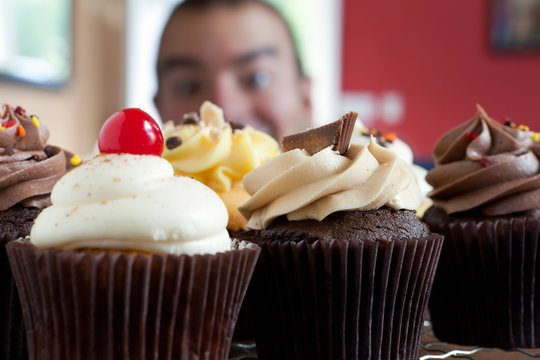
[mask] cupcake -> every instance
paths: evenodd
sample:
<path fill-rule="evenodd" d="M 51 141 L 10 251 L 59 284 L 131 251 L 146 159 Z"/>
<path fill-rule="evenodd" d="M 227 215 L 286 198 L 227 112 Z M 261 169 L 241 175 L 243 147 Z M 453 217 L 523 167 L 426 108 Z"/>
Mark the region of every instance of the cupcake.
<path fill-rule="evenodd" d="M 443 239 L 440 235 L 432 234 L 413 211 L 420 203 L 420 191 L 411 168 L 394 153 L 378 145 L 373 139 L 368 146 L 349 144 L 356 113 L 349 113 L 336 122 L 284 138 L 282 146 L 284 152 L 246 175 L 243 183 L 251 198 L 238 209 L 248 220 L 249 232 L 244 233 L 245 238 L 261 247 L 261 253 L 250 288 L 256 327 L 255 334 L 259 359 L 414 359 L 417 355 L 424 311 Z"/>
<path fill-rule="evenodd" d="M 190 113 L 185 115 L 181 124 L 176 126 L 170 121 L 164 124 L 165 147 L 162 156 L 170 162 L 174 168 L 176 174 L 191 177 L 205 184 L 217 192 L 227 206 L 229 217 L 227 228 L 232 233 L 246 229 L 246 221 L 236 208 L 249 199 L 249 195 L 242 186 L 243 176 L 280 152 L 279 145 L 272 137 L 249 126 L 239 126 L 224 120 L 223 111 L 218 107 L 207 100 L 201 105 L 200 114 Z"/>
<path fill-rule="evenodd" d="M 50 205 L 50 192 L 55 182 L 71 167 L 70 160 L 77 161 L 72 155 L 55 146 L 47 145 L 49 134 L 47 129 L 34 114 L 29 116 L 23 108 L 4 105 L 0 113 L 0 291 L 0 358 L 11 359 L 27 359 L 22 316 L 18 296 L 12 277 L 5 248 L 7 243 L 28 235 L 35 219 L 42 209 Z"/>
<path fill-rule="evenodd" d="M 211 189 L 192 179 L 175 175 L 172 166 L 159 156 L 164 145 L 159 126 L 145 113 L 137 109 L 126 109 L 110 117 L 103 126 L 99 138 L 101 154 L 69 172 L 58 181 L 51 194 L 52 205 L 40 213 L 28 239 L 10 242 L 7 249 L 21 298 L 30 358 L 39 359 L 143 359 L 147 358 L 202 359 L 226 359 L 236 318 L 259 252 L 256 246 L 231 240 L 226 229 L 228 217 L 225 205 Z"/>
<path fill-rule="evenodd" d="M 496 122 L 478 105 L 476 116 L 444 134 L 434 147 L 435 168 L 428 172 L 427 180 L 435 189 L 430 193 L 434 206 L 426 211 L 423 219 L 434 231 L 445 235 L 445 240 L 429 306 L 435 335 L 442 340 L 458 344 L 505 348 L 518 347 L 534 348 L 540 346 L 540 296 L 536 274 L 540 274 L 535 265 L 539 246 L 540 174 L 538 133 L 531 132 L 526 126 L 517 126 L 510 121 Z"/>

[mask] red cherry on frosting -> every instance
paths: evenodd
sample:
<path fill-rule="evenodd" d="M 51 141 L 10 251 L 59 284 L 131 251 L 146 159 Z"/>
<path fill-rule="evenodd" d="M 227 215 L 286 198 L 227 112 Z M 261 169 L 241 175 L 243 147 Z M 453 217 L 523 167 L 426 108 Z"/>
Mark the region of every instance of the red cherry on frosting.
<path fill-rule="evenodd" d="M 103 125 L 100 131 L 98 139 L 98 146 L 101 153 L 126 153 L 142 155 L 152 155 L 161 156 L 163 149 L 163 135 L 159 126 L 151 116 L 142 110 L 135 108 L 128 108 L 115 113 L 108 118 Z"/>

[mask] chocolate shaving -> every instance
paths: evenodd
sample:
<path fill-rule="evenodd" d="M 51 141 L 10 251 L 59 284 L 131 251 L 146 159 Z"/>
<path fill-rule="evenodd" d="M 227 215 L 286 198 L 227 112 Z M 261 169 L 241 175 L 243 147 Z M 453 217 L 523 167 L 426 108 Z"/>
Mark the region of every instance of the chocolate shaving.
<path fill-rule="evenodd" d="M 169 137 L 166 141 L 166 145 L 167 149 L 171 150 L 181 145 L 182 143 L 182 141 L 180 137 L 176 136 L 171 136 L 173 137 Z"/>
<path fill-rule="evenodd" d="M 53 154 L 53 149 L 50 145 L 46 145 L 43 150 L 47 156 L 47 157 L 51 157 Z"/>
<path fill-rule="evenodd" d="M 227 120 L 226 121 L 231 127 L 233 131 L 236 130 L 240 130 L 245 128 L 245 124 L 242 124 L 234 122 Z"/>
<path fill-rule="evenodd" d="M 199 123 L 200 122 L 200 118 L 198 114 L 195 112 L 191 112 L 183 115 L 183 118 L 181 122 L 182 125 L 195 124 Z"/>
<path fill-rule="evenodd" d="M 308 153 L 312 155 L 324 149 L 329 146 L 332 146 L 332 150 L 338 151 L 342 156 L 348 149 L 355 123 L 358 113 L 350 111 L 344 115 L 338 120 L 329 124 L 302 132 L 284 137 L 282 141 L 282 150 L 285 152 L 296 148 L 301 149 L 305 149 Z"/>

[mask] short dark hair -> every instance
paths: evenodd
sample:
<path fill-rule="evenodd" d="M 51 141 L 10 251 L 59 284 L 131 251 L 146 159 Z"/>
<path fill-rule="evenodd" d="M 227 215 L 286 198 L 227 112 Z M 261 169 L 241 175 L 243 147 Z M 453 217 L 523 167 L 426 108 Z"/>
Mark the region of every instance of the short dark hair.
<path fill-rule="evenodd" d="M 167 21 L 167 25 L 173 16 L 184 10 L 194 10 L 199 11 L 208 9 L 214 6 L 221 6 L 238 7 L 247 4 L 257 4 L 262 6 L 267 9 L 278 17 L 285 27 L 287 33 L 291 41 L 292 46 L 298 73 L 302 77 L 305 75 L 296 40 L 289 24 L 281 12 L 271 4 L 262 0 L 184 0 L 175 6 Z"/>

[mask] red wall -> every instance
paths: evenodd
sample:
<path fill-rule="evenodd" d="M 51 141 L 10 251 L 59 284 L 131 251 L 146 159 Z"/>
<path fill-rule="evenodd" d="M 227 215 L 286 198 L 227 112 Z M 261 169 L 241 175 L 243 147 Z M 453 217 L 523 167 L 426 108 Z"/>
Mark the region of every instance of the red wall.
<path fill-rule="evenodd" d="M 490 4 L 489 0 L 463 0 L 445 1 L 423 0 L 343 0 L 343 47 L 342 90 L 346 92 L 370 91 L 376 94 L 388 90 L 396 90 L 404 94 L 405 110 L 403 121 L 392 129 L 411 145 L 417 159 L 424 159 L 431 156 L 431 151 L 437 138 L 448 129 L 471 118 L 475 112 L 475 104 L 480 104 L 493 118 L 500 119 L 508 115 L 515 123 L 528 125 L 534 130 L 540 131 L 540 51 L 524 53 L 498 52 L 492 49 L 489 44 Z M 381 119 L 376 119 L 374 125 L 382 130 L 388 130 Z"/>

